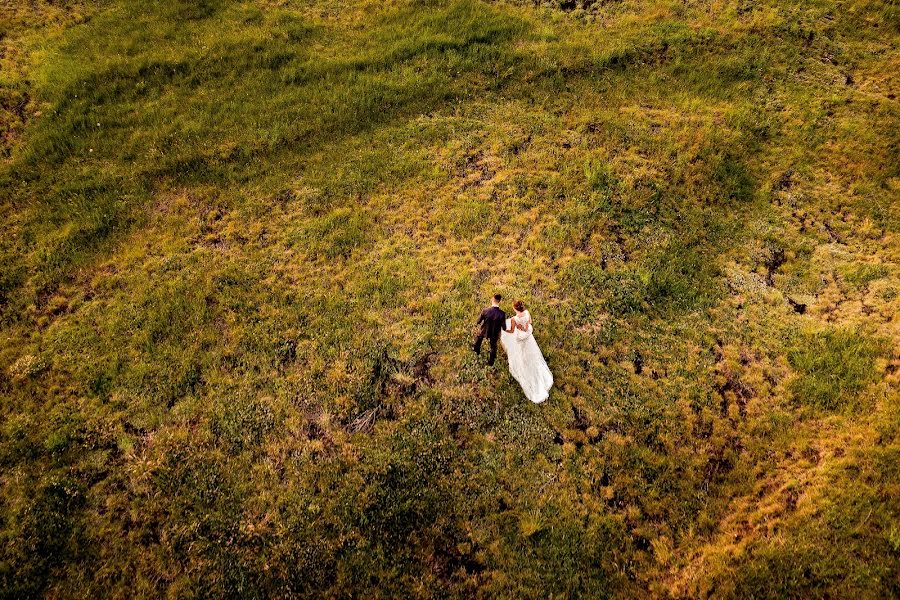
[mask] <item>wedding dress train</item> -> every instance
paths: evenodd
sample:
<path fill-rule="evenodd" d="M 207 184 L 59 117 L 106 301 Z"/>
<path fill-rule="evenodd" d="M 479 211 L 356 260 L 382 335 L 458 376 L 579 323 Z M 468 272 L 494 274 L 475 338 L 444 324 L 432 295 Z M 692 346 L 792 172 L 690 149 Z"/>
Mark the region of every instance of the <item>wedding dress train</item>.
<path fill-rule="evenodd" d="M 529 313 L 525 311 L 524 316 L 529 323 L 527 331 L 516 328 L 513 333 L 501 332 L 501 342 L 506 352 L 509 363 L 509 370 L 511 374 L 521 386 L 526 397 L 534 403 L 541 403 L 549 397 L 549 391 L 553 384 L 553 377 L 533 335 L 533 329 Z M 511 325 L 511 319 L 507 319 L 506 324 L 507 330 Z"/>

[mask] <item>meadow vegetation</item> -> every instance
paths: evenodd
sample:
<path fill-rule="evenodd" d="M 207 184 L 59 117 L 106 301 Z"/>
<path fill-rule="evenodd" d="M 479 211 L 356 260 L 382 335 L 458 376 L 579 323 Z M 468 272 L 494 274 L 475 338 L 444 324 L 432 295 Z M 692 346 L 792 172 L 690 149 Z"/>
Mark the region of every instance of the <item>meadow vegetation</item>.
<path fill-rule="evenodd" d="M 33 0 L 0 6 L 0 597 L 358 596 L 879 598 L 900 596 L 900 103 L 900 7 L 892 1 L 470 0 Z M 469 351 L 474 317 L 494 291 L 528 302 L 556 384 L 546 404 L 528 404 L 500 360 L 493 370 Z"/>

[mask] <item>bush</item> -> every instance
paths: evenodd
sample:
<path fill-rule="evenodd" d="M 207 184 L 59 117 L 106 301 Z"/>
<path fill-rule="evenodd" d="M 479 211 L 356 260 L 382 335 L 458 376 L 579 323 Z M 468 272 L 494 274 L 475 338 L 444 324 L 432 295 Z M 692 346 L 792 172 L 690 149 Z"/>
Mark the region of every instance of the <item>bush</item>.
<path fill-rule="evenodd" d="M 649 270 L 649 280 L 646 287 L 645 297 L 648 303 L 658 310 L 665 311 L 685 311 L 703 308 L 712 304 L 719 296 L 718 278 L 719 270 L 716 260 L 707 255 L 702 247 L 681 241 L 667 247 L 655 257 Z"/>
<path fill-rule="evenodd" d="M 263 441 L 267 433 L 274 427 L 276 419 L 269 404 L 270 399 L 251 399 L 239 397 L 231 399 L 225 399 L 222 406 L 218 411 L 212 424 L 213 433 L 232 451 L 237 452 L 247 448 L 252 449 L 258 447 Z"/>

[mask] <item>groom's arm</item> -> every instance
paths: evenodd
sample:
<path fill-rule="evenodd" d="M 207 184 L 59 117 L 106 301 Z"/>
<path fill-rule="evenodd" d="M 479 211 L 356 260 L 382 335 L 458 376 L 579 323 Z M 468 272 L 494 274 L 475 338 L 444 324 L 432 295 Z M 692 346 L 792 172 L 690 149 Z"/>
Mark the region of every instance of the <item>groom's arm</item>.
<path fill-rule="evenodd" d="M 483 310 L 480 314 L 480 315 L 476 323 L 476 325 L 478 325 L 482 323 L 484 321 L 485 317 L 485 311 Z"/>

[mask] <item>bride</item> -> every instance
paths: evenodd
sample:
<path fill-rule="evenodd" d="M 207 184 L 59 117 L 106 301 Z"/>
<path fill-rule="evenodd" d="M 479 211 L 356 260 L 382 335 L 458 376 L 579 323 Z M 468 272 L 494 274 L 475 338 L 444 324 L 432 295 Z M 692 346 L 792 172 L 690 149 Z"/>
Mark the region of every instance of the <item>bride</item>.
<path fill-rule="evenodd" d="M 520 384 L 527 398 L 535 403 L 541 403 L 549 397 L 549 391 L 553 384 L 553 377 L 533 336 L 533 328 L 532 319 L 522 300 L 517 300 L 514 304 L 516 315 L 506 321 L 506 329 L 501 332 L 501 342 L 507 354 L 510 373 Z"/>

